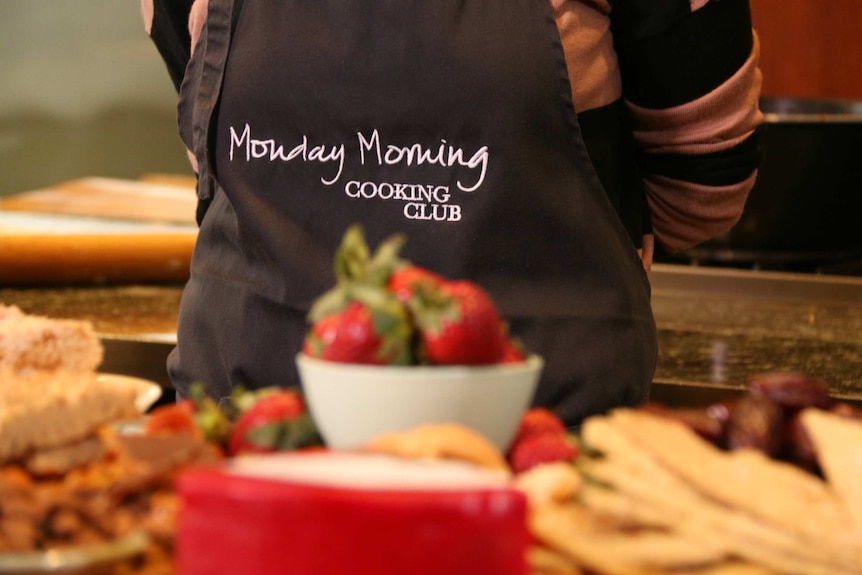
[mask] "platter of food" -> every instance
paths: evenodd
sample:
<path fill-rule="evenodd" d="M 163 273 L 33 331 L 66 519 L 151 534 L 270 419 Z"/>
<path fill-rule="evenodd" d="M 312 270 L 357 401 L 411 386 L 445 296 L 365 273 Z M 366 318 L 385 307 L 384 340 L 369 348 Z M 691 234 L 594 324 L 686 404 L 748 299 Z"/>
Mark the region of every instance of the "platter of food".
<path fill-rule="evenodd" d="M 499 326 L 491 331 L 496 349 L 477 365 L 445 365 L 446 353 L 432 361 L 411 337 L 396 354 L 401 365 L 363 365 L 335 341 L 351 300 L 337 290 L 326 295 L 319 320 L 310 322 L 308 340 L 301 356 L 326 365 L 326 385 L 336 390 L 310 401 L 304 388 L 237 389 L 219 402 L 196 385 L 182 401 L 156 405 L 162 388 L 145 379 L 98 371 L 105 354 L 91 324 L 27 315 L 17 308 L 0 306 L 0 572 L 193 575 L 216 572 L 276 572 L 341 573 L 347 563 L 354 575 L 446 574 L 550 575 L 862 575 L 862 411 L 834 395 L 828 382 L 808 374 L 774 371 L 741 381 L 742 394 L 707 405 L 668 406 L 652 403 L 592 415 L 577 429 L 568 429 L 552 410 L 530 406 L 523 394 L 483 394 L 491 399 L 470 410 L 512 408 L 500 437 L 463 415 L 463 395 L 433 388 L 444 374 L 456 373 L 460 385 L 495 386 L 488 374 L 525 371 L 516 388 L 531 391 L 541 365 Z M 361 386 L 357 373 L 385 373 L 406 378 L 421 374 L 422 400 L 409 405 L 411 420 L 401 426 L 385 416 L 399 407 L 354 396 L 347 407 L 363 406 L 384 425 L 344 446 L 328 438 L 327 407 L 344 399 L 338 387 Z M 364 419 L 341 417 L 345 436 L 358 435 Z M 370 348 L 372 360 L 397 348 Z M 400 385 L 397 377 L 383 381 L 383 388 Z"/>
<path fill-rule="evenodd" d="M 91 575 L 108 572 L 124 561 L 128 561 L 143 554 L 149 544 L 149 538 L 144 531 L 136 531 L 111 541 L 40 551 L 28 551 L 0 553 L 0 574 L 9 575 L 43 575 L 47 574 L 64 575 Z"/>
<path fill-rule="evenodd" d="M 575 498 L 533 508 L 529 526 L 546 553 L 561 563 L 588 573 L 615 574 L 635 573 L 846 574 L 862 572 L 862 533 L 860 494 L 862 483 L 862 418 L 848 415 L 843 406 L 838 410 L 804 407 L 788 425 L 799 426 L 796 448 L 813 449 L 815 467 L 778 453 L 769 454 L 750 445 L 730 449 L 710 441 L 672 413 L 641 409 L 623 409 L 587 419 L 580 437 L 584 450 L 574 466 L 582 480 Z"/>
<path fill-rule="evenodd" d="M 163 393 L 163 389 L 158 383 L 145 379 L 127 375 L 120 374 L 100 373 L 96 376 L 99 382 L 108 385 L 120 387 L 129 387 L 135 390 L 136 394 L 135 401 L 135 408 L 142 414 L 146 413 L 161 397 Z"/>

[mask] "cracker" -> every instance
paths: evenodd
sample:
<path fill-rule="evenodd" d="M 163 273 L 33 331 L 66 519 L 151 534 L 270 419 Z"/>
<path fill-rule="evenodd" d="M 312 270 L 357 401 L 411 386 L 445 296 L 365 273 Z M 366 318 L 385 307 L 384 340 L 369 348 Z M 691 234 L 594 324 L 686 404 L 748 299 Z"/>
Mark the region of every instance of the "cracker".
<path fill-rule="evenodd" d="M 582 489 L 583 481 L 580 475 L 569 462 L 552 462 L 538 465 L 524 472 L 514 475 L 513 486 L 526 495 L 530 506 L 536 507 L 549 504 L 564 503 L 573 500 Z"/>
<path fill-rule="evenodd" d="M 386 433 L 372 439 L 366 447 L 369 452 L 383 453 L 399 457 L 413 459 L 453 459 L 469 462 L 486 468 L 509 472 L 509 467 L 502 453 L 486 438 L 477 432 L 463 425 L 452 423 L 420 425 L 407 431 Z"/>

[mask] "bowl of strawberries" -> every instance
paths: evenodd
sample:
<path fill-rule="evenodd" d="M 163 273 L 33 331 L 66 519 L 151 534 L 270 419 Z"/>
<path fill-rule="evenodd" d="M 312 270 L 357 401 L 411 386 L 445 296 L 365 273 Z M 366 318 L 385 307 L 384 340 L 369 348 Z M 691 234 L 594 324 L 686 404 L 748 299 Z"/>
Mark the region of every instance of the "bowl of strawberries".
<path fill-rule="evenodd" d="M 336 285 L 317 299 L 308 314 L 310 328 L 296 361 L 309 410 L 326 445 L 339 449 L 357 448 L 382 433 L 405 430 L 428 423 L 459 423 L 476 430 L 504 450 L 512 440 L 521 417 L 533 399 L 543 366 L 543 358 L 527 352 L 509 332 L 492 297 L 479 284 L 463 279 L 449 279 L 397 256 L 405 238 L 398 234 L 384 240 L 372 254 L 360 227 L 355 225 L 347 231 L 335 257 Z"/>

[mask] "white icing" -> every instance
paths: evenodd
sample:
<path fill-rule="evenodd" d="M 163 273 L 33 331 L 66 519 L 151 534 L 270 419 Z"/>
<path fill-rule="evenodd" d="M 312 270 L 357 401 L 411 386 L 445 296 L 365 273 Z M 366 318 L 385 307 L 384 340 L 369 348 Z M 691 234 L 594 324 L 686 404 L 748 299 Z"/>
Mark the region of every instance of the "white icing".
<path fill-rule="evenodd" d="M 508 485 L 509 474 L 484 469 L 473 465 L 456 461 L 422 460 L 409 460 L 374 454 L 321 452 L 310 454 L 282 454 L 238 457 L 232 462 L 228 471 L 238 475 L 303 484 L 366 490 L 416 490 L 421 491 L 483 489 L 505 489 Z"/>

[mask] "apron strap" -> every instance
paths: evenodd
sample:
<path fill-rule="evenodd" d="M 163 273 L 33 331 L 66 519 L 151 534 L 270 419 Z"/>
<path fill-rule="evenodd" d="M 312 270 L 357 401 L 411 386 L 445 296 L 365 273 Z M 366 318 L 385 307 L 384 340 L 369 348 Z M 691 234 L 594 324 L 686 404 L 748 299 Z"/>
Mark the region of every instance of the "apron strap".
<path fill-rule="evenodd" d="M 209 0 L 207 19 L 194 55 L 191 59 L 181 85 L 178 110 L 180 136 L 188 149 L 194 154 L 198 165 L 198 181 L 197 185 L 198 203 L 195 220 L 200 224 L 212 200 L 217 182 L 214 166 L 214 135 L 213 124 L 220 93 L 232 35 L 235 30 L 243 4 L 243 0 Z"/>
<path fill-rule="evenodd" d="M 233 36 L 233 33 L 236 29 L 237 22 L 245 0 L 234 0 L 231 22 L 231 36 Z"/>

